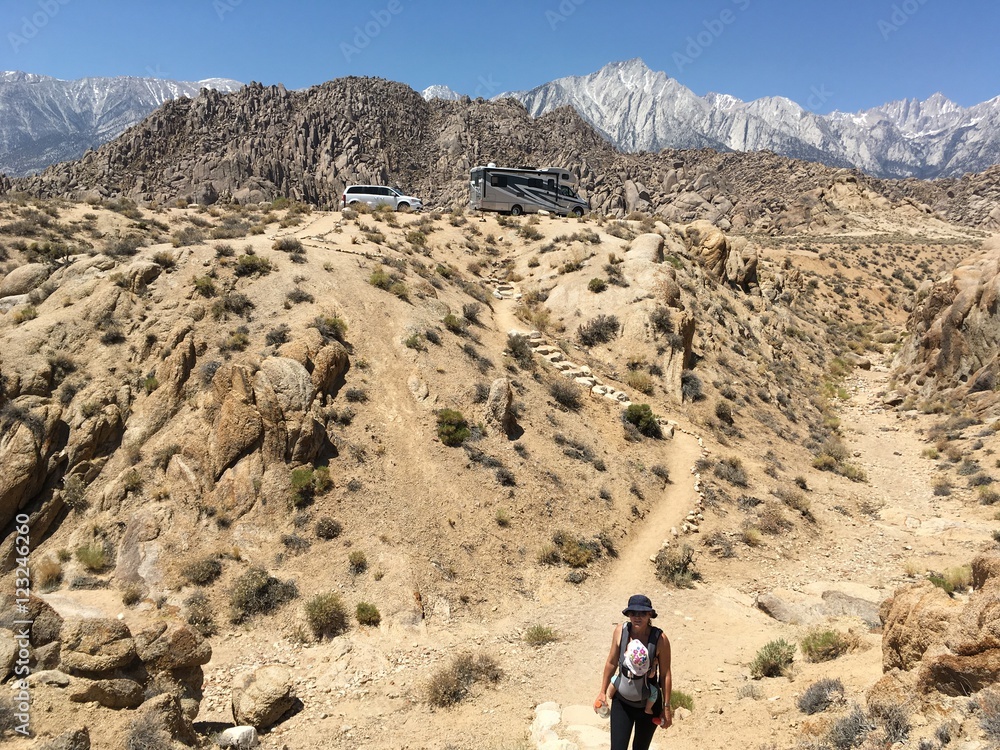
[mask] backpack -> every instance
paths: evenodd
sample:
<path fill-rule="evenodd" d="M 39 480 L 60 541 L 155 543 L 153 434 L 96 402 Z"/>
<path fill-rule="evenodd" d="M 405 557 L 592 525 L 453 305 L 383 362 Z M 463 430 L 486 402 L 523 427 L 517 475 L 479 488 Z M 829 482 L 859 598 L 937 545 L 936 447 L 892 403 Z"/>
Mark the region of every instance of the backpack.
<path fill-rule="evenodd" d="M 619 674 L 615 682 L 618 697 L 626 704 L 636 707 L 644 707 L 649 699 L 651 694 L 648 678 L 650 674 L 655 672 L 656 649 L 662 630 L 652 626 L 649 636 L 649 640 L 646 646 L 649 657 L 650 669 L 644 675 L 636 675 L 631 672 L 626 665 L 625 655 L 630 639 L 630 623 L 625 623 L 622 628 L 619 658 Z"/>

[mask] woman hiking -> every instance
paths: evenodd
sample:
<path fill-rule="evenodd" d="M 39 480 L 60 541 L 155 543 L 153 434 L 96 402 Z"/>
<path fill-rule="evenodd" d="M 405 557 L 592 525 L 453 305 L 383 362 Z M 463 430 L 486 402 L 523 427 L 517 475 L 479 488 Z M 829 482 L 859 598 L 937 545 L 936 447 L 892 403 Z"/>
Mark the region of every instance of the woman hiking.
<path fill-rule="evenodd" d="M 653 626 L 651 620 L 657 616 L 648 596 L 638 594 L 631 596 L 623 613 L 630 620 L 615 627 L 611 645 L 602 675 L 600 692 L 593 706 L 598 711 L 610 704 L 611 750 L 627 750 L 632 737 L 632 750 L 648 750 L 657 725 L 665 728 L 673 724 L 670 700 L 672 686 L 670 644 L 662 630 Z M 625 657 L 630 645 L 636 641 L 646 647 L 650 664 L 647 672 L 638 675 L 629 670 Z M 646 703 L 650 696 L 653 684 L 659 688 L 659 701 L 651 713 L 646 713 Z M 609 690 L 614 676 L 615 683 L 609 699 Z"/>

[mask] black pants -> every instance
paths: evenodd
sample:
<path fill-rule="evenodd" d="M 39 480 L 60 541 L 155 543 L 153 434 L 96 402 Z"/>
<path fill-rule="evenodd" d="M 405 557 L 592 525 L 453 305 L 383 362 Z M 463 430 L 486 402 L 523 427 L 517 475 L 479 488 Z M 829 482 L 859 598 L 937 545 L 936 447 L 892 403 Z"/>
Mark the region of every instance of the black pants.
<path fill-rule="evenodd" d="M 657 726 L 653 722 L 654 715 L 645 713 L 644 707 L 634 707 L 626 704 L 615 695 L 612 699 L 610 719 L 611 735 L 611 750 L 628 750 L 628 744 L 634 728 L 634 737 L 631 750 L 648 750 L 655 730 Z"/>

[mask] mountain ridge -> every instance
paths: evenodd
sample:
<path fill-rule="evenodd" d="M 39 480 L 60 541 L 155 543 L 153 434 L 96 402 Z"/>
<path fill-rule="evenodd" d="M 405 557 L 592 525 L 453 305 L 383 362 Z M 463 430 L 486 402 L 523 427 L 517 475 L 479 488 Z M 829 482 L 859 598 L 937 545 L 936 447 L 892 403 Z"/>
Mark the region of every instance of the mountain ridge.
<path fill-rule="evenodd" d="M 614 62 L 589 75 L 564 77 L 526 91 L 501 92 L 496 98 L 512 97 L 522 102 L 534 117 L 568 104 L 617 147 L 625 151 L 660 151 L 665 148 L 713 148 L 724 151 L 773 151 L 780 155 L 820 162 L 830 166 L 858 168 L 876 177 L 933 179 L 981 172 L 1000 161 L 1000 96 L 965 109 L 938 92 L 924 101 L 903 99 L 856 113 L 834 112 L 822 116 L 785 97 L 771 96 L 747 102 L 727 94 L 709 93 L 702 98 L 662 71 L 652 71 L 639 57 L 626 61 Z M 820 100 L 827 95 L 821 91 L 815 95 Z"/>
<path fill-rule="evenodd" d="M 0 171 L 16 177 L 36 172 L 52 164 L 76 158 L 110 140 L 141 120 L 166 101 L 180 97 L 196 97 L 203 88 L 232 91 L 242 87 L 242 83 L 228 79 L 210 78 L 195 82 L 176 81 L 150 77 L 87 77 L 69 81 L 21 71 L 2 71 L 0 75 L 0 110 L 4 115 L 0 120 Z"/>

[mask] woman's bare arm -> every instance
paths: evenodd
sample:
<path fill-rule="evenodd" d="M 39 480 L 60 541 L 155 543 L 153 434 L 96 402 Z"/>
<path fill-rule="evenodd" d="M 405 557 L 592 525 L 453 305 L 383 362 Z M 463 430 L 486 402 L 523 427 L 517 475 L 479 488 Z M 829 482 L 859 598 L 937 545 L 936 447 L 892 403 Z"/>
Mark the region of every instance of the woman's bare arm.
<path fill-rule="evenodd" d="M 665 634 L 661 632 L 657 648 L 657 661 L 659 669 L 658 679 L 663 701 L 663 712 L 661 716 L 661 727 L 666 728 L 672 724 L 672 711 L 670 707 L 670 701 L 672 689 L 671 658 L 671 649 L 669 641 Z"/>

